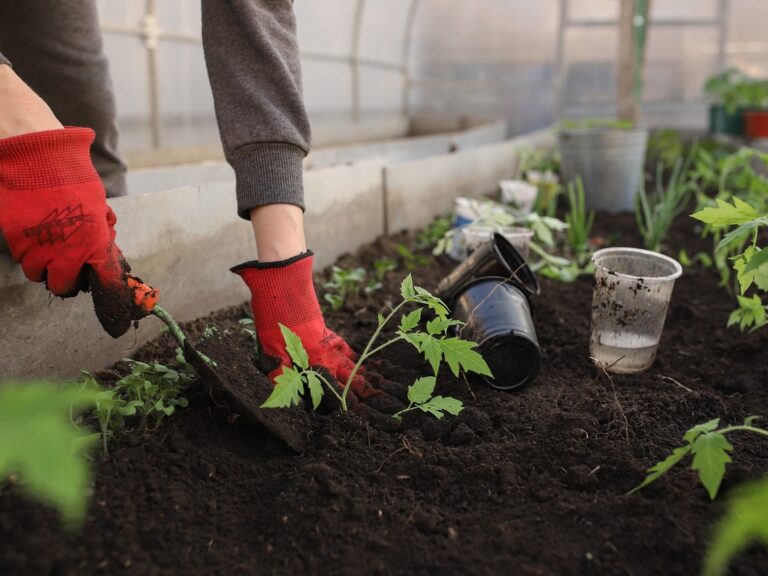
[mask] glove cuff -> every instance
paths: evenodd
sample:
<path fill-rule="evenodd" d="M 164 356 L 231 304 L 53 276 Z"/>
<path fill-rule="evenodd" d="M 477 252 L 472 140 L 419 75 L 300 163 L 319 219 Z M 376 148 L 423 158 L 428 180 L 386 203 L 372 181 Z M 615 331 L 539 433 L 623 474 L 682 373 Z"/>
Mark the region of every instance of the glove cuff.
<path fill-rule="evenodd" d="M 312 281 L 313 255 L 311 251 L 287 260 L 267 263 L 247 262 L 231 269 L 240 276 L 251 291 L 251 302 L 254 315 L 254 323 L 258 334 L 277 329 L 280 323 L 290 328 L 317 320 L 322 320 L 322 315 Z"/>
<path fill-rule="evenodd" d="M 35 132 L 0 140 L 0 186 L 13 190 L 33 190 L 61 186 L 82 184 L 100 180 L 90 157 L 90 147 L 95 137 L 94 131 L 88 128 L 69 127 L 63 129 Z"/>

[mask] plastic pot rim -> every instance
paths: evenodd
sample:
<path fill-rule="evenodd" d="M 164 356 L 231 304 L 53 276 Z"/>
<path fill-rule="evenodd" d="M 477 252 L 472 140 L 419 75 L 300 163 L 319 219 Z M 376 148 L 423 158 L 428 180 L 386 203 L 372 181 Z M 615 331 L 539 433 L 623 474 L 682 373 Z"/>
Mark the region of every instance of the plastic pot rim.
<path fill-rule="evenodd" d="M 677 279 L 682 275 L 683 271 L 682 265 L 676 260 L 661 253 L 643 249 L 627 247 L 613 247 L 601 249 L 595 252 L 591 258 L 592 263 L 606 273 L 622 278 L 633 280 L 641 280 L 652 283 L 662 283 Z M 661 260 L 671 265 L 675 269 L 673 273 L 662 276 L 639 276 L 616 271 L 608 268 L 599 262 L 600 257 L 619 253 L 641 255 Z"/>

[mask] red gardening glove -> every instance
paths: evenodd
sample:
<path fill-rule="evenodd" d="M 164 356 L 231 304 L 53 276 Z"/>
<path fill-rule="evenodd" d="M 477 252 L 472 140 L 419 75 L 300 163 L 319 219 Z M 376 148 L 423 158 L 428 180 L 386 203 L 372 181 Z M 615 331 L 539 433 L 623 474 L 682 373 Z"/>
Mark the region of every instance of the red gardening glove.
<path fill-rule="evenodd" d="M 309 251 L 296 257 L 278 262 L 261 263 L 256 261 L 248 262 L 231 269 L 241 276 L 251 291 L 252 297 L 251 301 L 255 326 L 261 351 L 279 361 L 280 365 L 268 374 L 272 380 L 282 373 L 283 366 L 291 366 L 292 362 L 286 350 L 279 324 L 286 326 L 299 336 L 308 355 L 310 366 L 323 366 L 343 385 L 350 376 L 358 356 L 342 338 L 326 327 L 312 282 L 313 254 Z M 362 368 L 352 381 L 352 389 L 360 397 L 365 398 L 374 393 L 361 373 Z"/>
<path fill-rule="evenodd" d="M 74 296 L 80 290 L 92 290 L 97 315 L 104 328 L 111 336 L 116 337 L 127 331 L 132 319 L 132 298 L 127 283 L 128 266 L 114 242 L 116 217 L 106 203 L 104 189 L 91 161 L 89 151 L 95 132 L 86 128 L 67 128 L 33 133 L 0 140 L 0 227 L 15 261 L 20 263 L 27 278 L 34 282 L 46 282 L 48 290 L 58 297 Z"/>

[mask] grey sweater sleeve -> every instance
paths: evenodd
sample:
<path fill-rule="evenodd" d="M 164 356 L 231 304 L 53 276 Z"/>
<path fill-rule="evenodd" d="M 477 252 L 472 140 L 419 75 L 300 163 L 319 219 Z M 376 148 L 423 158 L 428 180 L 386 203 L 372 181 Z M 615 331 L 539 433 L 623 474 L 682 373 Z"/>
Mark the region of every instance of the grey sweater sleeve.
<path fill-rule="evenodd" d="M 302 162 L 310 147 L 310 127 L 303 101 L 295 19 L 291 0 L 202 0 L 203 43 L 207 68 L 213 94 L 218 125 L 226 157 L 235 172 L 239 215 L 247 219 L 249 210 L 262 205 L 278 203 L 293 204 L 304 208 Z"/>
<path fill-rule="evenodd" d="M 0 65 L 4 64 L 9 65 L 11 65 L 10 61 L 6 58 L 4 57 L 2 53 L 0 53 Z"/>

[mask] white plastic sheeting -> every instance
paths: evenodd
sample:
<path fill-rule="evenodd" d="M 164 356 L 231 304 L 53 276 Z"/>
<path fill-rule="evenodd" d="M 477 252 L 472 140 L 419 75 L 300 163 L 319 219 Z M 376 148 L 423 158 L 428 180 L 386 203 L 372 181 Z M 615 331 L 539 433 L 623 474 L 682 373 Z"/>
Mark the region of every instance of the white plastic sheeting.
<path fill-rule="evenodd" d="M 340 121 L 353 122 L 390 115 L 507 118 L 514 134 L 550 124 L 560 114 L 573 115 L 611 113 L 616 74 L 618 0 L 295 0 L 307 107 L 314 122 Z M 199 0 L 98 0 L 105 33 L 105 46 L 112 65 L 121 124 L 130 129 L 129 149 L 152 147 L 153 110 L 159 143 L 163 147 L 215 144 L 217 138 L 199 39 L 200 15 Z M 704 122 L 701 86 L 706 77 L 724 65 L 735 65 L 754 75 L 768 75 L 768 3 L 764 0 L 654 0 L 649 33 L 645 116 L 658 116 L 664 122 L 682 121 L 687 112 L 692 124 Z M 157 41 L 154 84 L 146 42 Z M 148 11 L 155 13 L 161 34 L 155 39 L 145 17 Z M 564 26 L 562 7 L 573 26 Z"/>

